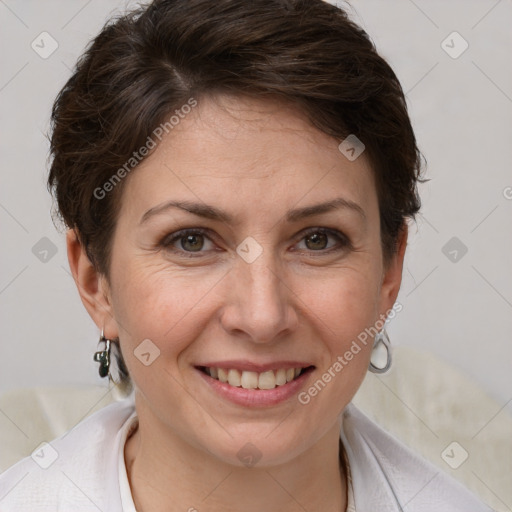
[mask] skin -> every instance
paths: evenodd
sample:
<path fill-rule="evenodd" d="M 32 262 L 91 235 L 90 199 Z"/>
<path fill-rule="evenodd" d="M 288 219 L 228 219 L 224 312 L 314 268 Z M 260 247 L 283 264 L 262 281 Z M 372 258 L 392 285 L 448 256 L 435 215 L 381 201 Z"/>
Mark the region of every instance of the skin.
<path fill-rule="evenodd" d="M 232 511 L 238 510 L 333 511 L 346 510 L 346 481 L 338 450 L 342 411 L 357 391 L 367 371 L 371 352 L 371 340 L 308 405 L 301 405 L 295 396 L 278 405 L 256 408 L 234 405 L 211 391 L 193 366 L 207 361 L 238 358 L 261 361 L 289 359 L 308 361 L 316 367 L 303 389 L 309 388 L 350 346 L 354 339 L 393 307 L 400 287 L 407 232 L 405 225 L 397 253 L 385 265 L 382 254 L 377 194 L 373 174 L 364 153 L 352 163 L 338 151 L 338 141 L 320 132 L 295 111 L 280 103 L 244 98 L 205 98 L 166 136 L 152 154 L 127 176 L 114 237 L 109 277 L 97 273 L 71 230 L 67 237 L 69 263 L 84 304 L 93 320 L 108 338 L 119 337 L 125 360 L 135 386 L 139 427 L 125 445 L 125 459 L 135 505 L 141 511 L 185 510 Z M 173 207 L 140 223 L 145 212 L 172 199 L 208 203 L 231 214 L 233 223 L 203 218 Z M 291 223 L 285 220 L 286 211 L 323 202 L 339 197 L 355 202 L 364 211 L 364 217 L 351 208 L 341 208 Z M 237 254 L 236 247 L 249 235 L 260 244 L 263 253 L 250 265 Z M 180 229 L 201 227 L 211 231 L 189 244 L 184 237 L 165 247 L 161 240 Z M 134 355 L 135 348 L 148 338 L 160 349 L 160 356 L 146 367 Z M 245 467 L 236 453 L 250 441 L 262 454 L 255 467 Z M 315 240 L 303 230 L 321 227 L 339 231 L 351 241 L 345 245 L 333 235 Z"/>

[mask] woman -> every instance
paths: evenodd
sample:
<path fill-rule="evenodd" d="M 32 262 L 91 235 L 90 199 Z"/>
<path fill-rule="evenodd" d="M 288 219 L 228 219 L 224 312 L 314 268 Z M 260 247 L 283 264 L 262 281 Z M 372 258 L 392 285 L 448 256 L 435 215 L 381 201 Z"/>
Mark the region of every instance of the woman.
<path fill-rule="evenodd" d="M 407 450 L 350 404 L 368 369 L 383 372 L 392 361 L 383 322 L 396 311 L 409 221 L 419 211 L 420 156 L 397 77 L 375 50 L 366 33 L 350 21 L 342 10 L 322 1 L 167 0 L 155 2 L 108 24 L 90 46 L 54 104 L 50 185 L 66 226 L 69 263 L 83 303 L 101 332 L 101 350 L 94 355 L 102 375 L 120 381 L 130 396 L 88 417 L 68 433 L 6 471 L 0 478 L 0 510 L 147 511 L 321 510 L 326 511 L 490 511 L 462 487 Z"/>

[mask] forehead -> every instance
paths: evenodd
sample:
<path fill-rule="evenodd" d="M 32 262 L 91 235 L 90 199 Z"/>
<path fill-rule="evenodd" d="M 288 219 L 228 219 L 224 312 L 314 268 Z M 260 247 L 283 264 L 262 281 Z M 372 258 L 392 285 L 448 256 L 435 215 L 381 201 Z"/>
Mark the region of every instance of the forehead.
<path fill-rule="evenodd" d="M 166 134 L 151 155 L 138 166 L 129 177 L 123 196 L 122 209 L 139 213 L 171 199 L 190 200 L 195 202 L 214 203 L 240 217 L 246 212 L 252 216 L 256 210 L 281 214 L 283 209 L 311 204 L 341 196 L 358 204 L 372 216 L 376 194 L 372 171 L 364 154 L 351 162 L 338 149 L 339 141 L 314 128 L 308 120 L 290 106 L 272 101 L 261 101 L 248 98 L 216 97 L 202 100 Z"/>

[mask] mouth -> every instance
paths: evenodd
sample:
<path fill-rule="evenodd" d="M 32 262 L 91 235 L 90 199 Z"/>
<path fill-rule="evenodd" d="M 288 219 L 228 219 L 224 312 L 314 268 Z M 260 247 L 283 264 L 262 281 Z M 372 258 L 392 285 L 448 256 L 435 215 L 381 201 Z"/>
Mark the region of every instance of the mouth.
<path fill-rule="evenodd" d="M 222 368 L 213 366 L 209 367 L 205 366 L 195 366 L 198 370 L 215 380 L 228 385 L 234 388 L 241 388 L 249 390 L 271 390 L 285 385 L 300 378 L 301 376 L 314 370 L 315 366 L 311 365 L 304 367 L 297 367 L 270 369 L 262 372 L 249 371 L 232 368 Z"/>

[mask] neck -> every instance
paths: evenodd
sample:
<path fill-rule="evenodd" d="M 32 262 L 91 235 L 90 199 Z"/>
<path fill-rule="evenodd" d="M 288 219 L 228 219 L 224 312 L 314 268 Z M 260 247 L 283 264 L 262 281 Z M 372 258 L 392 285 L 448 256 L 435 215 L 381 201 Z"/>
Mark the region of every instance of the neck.
<path fill-rule="evenodd" d="M 340 461 L 340 444 L 338 423 L 314 444 L 292 460 L 282 464 L 263 468 L 234 466 L 218 459 L 206 451 L 192 446 L 150 414 L 148 409 L 142 405 L 143 412 L 138 409 L 139 427 L 127 441 L 124 450 L 127 473 L 135 506 L 139 512 L 168 512 L 170 503 L 174 510 L 193 512 L 204 510 L 211 512 L 221 512 L 276 510 L 287 512 L 302 510 L 322 510 L 326 512 L 338 512 L 347 510 L 347 487 L 344 466 Z"/>

